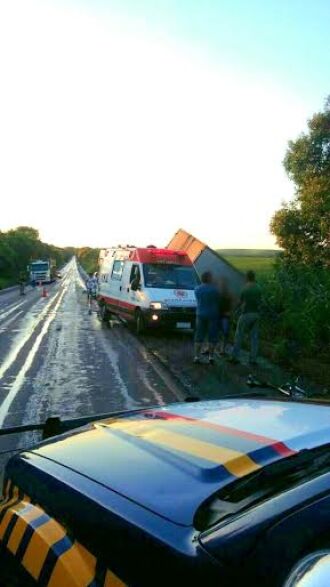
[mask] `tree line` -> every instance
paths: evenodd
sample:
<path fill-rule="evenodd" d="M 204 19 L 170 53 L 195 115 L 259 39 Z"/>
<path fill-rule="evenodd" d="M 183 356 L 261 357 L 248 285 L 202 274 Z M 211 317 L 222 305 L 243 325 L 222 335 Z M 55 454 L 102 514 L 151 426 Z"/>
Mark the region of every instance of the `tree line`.
<path fill-rule="evenodd" d="M 90 273 L 97 271 L 97 264 L 99 249 L 87 247 L 78 248 L 72 247 L 61 248 L 41 241 L 38 230 L 32 227 L 26 226 L 21 226 L 7 231 L 0 231 L 0 289 L 17 284 L 22 274 L 27 274 L 27 267 L 31 261 L 39 259 L 45 260 L 50 258 L 58 269 L 63 265 L 75 254 L 78 260 L 87 272 Z"/>
<path fill-rule="evenodd" d="M 294 140 L 290 141 L 283 163 L 289 178 L 295 183 L 295 195 L 291 203 L 284 203 L 271 220 L 270 228 L 282 250 L 275 265 L 275 271 L 265 283 L 265 287 L 269 310 L 268 318 L 265 322 L 265 332 L 277 359 L 282 359 L 296 366 L 300 363 L 305 371 L 313 364 L 319 379 L 330 385 L 329 360 L 330 336 L 330 96 L 322 111 L 314 114 L 307 124 L 307 131 Z"/>
<path fill-rule="evenodd" d="M 61 248 L 41 241 L 38 230 L 34 228 L 26 226 L 20 226 L 2 233 L 0 230 L 0 289 L 17 283 L 21 274 L 27 273 L 27 266 L 31 261 L 39 259 L 51 259 L 57 267 L 61 267 L 65 263 L 75 254 L 75 249 L 72 247 Z"/>
<path fill-rule="evenodd" d="M 88 247 L 84 247 L 82 248 L 75 249 L 75 253 L 79 262 L 88 274 L 93 273 L 98 270 L 98 264 L 99 250 L 101 249 Z"/>

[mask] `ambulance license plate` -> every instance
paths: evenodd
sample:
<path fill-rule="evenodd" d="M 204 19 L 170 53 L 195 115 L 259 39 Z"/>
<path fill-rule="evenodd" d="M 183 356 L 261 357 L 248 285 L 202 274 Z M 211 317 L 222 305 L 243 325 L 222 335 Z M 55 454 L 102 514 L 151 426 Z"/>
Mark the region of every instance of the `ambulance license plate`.
<path fill-rule="evenodd" d="M 177 328 L 180 329 L 191 329 L 191 323 L 189 322 L 177 322 L 176 325 Z"/>

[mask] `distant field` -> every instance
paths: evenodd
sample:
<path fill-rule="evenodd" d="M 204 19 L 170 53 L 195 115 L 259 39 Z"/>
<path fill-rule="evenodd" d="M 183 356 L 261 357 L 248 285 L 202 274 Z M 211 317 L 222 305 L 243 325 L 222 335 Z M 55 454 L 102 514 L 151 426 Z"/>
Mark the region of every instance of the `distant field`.
<path fill-rule="evenodd" d="M 263 257 L 272 258 L 276 257 L 279 251 L 274 249 L 217 249 L 217 252 L 224 256 L 248 257 Z"/>
<path fill-rule="evenodd" d="M 226 250 L 217 250 L 221 255 L 235 267 L 241 271 L 244 272 L 250 269 L 255 271 L 259 277 L 267 275 L 272 271 L 277 252 L 273 250 L 252 250 L 228 249 Z"/>

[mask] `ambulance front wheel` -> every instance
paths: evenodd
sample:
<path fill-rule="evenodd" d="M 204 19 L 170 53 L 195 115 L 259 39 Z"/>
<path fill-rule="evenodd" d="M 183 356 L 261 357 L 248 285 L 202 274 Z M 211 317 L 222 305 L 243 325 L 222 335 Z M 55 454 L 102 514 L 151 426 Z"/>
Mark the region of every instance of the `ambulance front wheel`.
<path fill-rule="evenodd" d="M 135 331 L 137 335 L 141 335 L 145 330 L 145 326 L 146 328 L 144 317 L 141 311 L 142 310 L 137 310 L 135 314 Z"/>

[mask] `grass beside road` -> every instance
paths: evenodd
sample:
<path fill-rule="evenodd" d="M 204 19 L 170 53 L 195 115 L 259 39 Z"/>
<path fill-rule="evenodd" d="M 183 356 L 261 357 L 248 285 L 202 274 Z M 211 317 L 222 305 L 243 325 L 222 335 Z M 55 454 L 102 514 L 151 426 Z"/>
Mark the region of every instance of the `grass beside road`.
<path fill-rule="evenodd" d="M 252 257 L 244 256 L 240 257 L 223 255 L 223 257 L 235 267 L 239 270 L 244 273 L 249 270 L 252 270 L 256 272 L 257 276 L 265 276 L 269 275 L 272 271 L 274 266 L 274 258 L 261 257 L 251 256 Z"/>
<path fill-rule="evenodd" d="M 217 250 L 229 262 L 243 273 L 250 269 L 255 271 L 258 281 L 262 284 L 265 303 L 264 313 L 261 323 L 261 352 L 274 363 L 279 364 L 293 371 L 304 375 L 330 390 L 330 376 L 328 352 L 329 338 L 329 290 L 330 284 L 328 272 L 312 267 L 282 267 L 281 279 L 276 273 L 275 268 L 276 257 L 279 253 L 274 250 Z"/>
<path fill-rule="evenodd" d="M 4 277 L 0 277 L 0 290 L 4 289 L 13 285 L 15 285 L 14 280 L 9 278 Z"/>
<path fill-rule="evenodd" d="M 223 256 L 226 260 L 243 273 L 248 270 L 252 270 L 256 272 L 257 276 L 262 277 L 267 276 L 272 272 L 277 253 L 275 250 L 260 250 L 248 249 L 244 250 L 238 249 L 225 249 L 216 251 Z"/>

